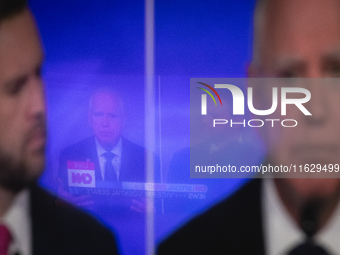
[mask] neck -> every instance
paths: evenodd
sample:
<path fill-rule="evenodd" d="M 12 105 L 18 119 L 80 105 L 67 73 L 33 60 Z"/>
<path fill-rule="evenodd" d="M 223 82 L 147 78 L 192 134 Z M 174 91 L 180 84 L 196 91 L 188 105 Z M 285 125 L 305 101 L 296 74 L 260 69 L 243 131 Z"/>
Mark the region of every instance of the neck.
<path fill-rule="evenodd" d="M 99 142 L 99 138 L 98 141 L 100 145 L 104 150 L 109 151 L 110 151 L 117 146 L 117 145 L 119 141 L 119 139 L 113 143 L 109 144 L 105 144 L 100 141 Z"/>
<path fill-rule="evenodd" d="M 302 198 L 293 190 L 295 189 L 291 187 L 282 179 L 274 179 L 276 188 L 278 192 L 280 198 L 287 210 L 294 220 L 299 227 L 301 223 L 301 215 L 305 205 L 310 201 Z M 338 192 L 331 197 L 323 198 L 321 203 L 319 203 L 318 212 L 318 225 L 316 231 L 320 230 L 327 222 L 331 217 L 333 212 L 334 212 L 340 197 L 340 193 Z"/>
<path fill-rule="evenodd" d="M 15 195 L 15 193 L 11 191 L 2 187 L 0 187 L 0 217 L 3 217 L 7 211 L 10 207 L 14 199 Z"/>

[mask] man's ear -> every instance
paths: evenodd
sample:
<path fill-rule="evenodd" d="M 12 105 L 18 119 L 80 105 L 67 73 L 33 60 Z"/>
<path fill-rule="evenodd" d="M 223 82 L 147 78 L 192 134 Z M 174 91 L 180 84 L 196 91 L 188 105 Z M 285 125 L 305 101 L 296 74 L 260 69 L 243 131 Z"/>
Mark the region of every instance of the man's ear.
<path fill-rule="evenodd" d="M 250 78 L 258 78 L 260 77 L 258 69 L 257 69 L 253 63 L 249 63 L 247 67 L 247 77 Z"/>
<path fill-rule="evenodd" d="M 89 110 L 88 113 L 88 122 L 90 127 L 92 128 L 93 124 L 91 114 Z"/>
<path fill-rule="evenodd" d="M 122 129 L 124 130 L 125 129 L 126 121 L 126 117 L 125 113 L 124 113 L 121 118 L 122 118 L 121 122 L 122 120 Z"/>
<path fill-rule="evenodd" d="M 259 84 L 257 84 L 258 79 L 251 79 L 254 78 L 261 78 L 260 73 L 257 67 L 252 62 L 248 64 L 247 69 L 248 87 L 254 87 L 257 89 L 253 91 L 253 100 L 254 104 L 259 105 L 261 105 L 262 99 L 263 101 L 263 97 L 262 93 L 258 93 L 259 89 L 260 88 L 263 86 L 259 87 Z"/>

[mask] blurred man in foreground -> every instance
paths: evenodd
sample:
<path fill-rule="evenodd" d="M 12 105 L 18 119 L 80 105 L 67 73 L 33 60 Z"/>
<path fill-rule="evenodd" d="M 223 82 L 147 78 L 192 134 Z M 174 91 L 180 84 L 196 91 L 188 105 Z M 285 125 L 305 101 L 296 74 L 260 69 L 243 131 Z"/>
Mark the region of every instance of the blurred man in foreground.
<path fill-rule="evenodd" d="M 340 250 L 338 239 L 340 235 L 340 210 L 339 206 L 340 188 L 339 178 L 329 179 L 296 179 L 278 179 L 252 180 L 231 197 L 194 220 L 163 243 L 158 250 L 160 254 L 250 254 L 337 254 Z M 254 17 L 254 42 L 253 57 L 249 70 L 249 77 L 310 78 L 338 78 L 340 73 L 340 1 L 334 0 L 260 0 L 257 4 Z M 338 164 L 340 156 L 340 134 L 339 130 L 340 116 L 339 89 L 334 86 L 307 86 L 313 97 L 306 106 L 313 116 L 305 116 L 290 112 L 300 124 L 295 128 L 265 128 L 264 139 L 268 149 L 267 162 L 272 165 L 309 164 Z"/>
<path fill-rule="evenodd" d="M 44 91 L 41 75 L 41 67 L 43 60 L 43 54 L 39 37 L 33 17 L 27 6 L 26 1 L 18 0 L 1 0 L 0 5 L 0 254 L 116 254 L 115 243 L 111 233 L 90 217 L 70 207 L 64 208 L 54 208 L 54 199 L 35 184 L 44 167 L 45 159 L 45 110 Z"/>

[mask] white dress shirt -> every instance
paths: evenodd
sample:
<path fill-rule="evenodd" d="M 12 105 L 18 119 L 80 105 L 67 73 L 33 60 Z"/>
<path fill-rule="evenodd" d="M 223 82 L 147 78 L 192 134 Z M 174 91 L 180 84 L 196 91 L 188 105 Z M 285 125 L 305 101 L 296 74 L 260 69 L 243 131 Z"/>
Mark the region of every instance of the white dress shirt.
<path fill-rule="evenodd" d="M 274 183 L 273 179 L 264 179 L 263 191 L 262 194 L 263 208 L 264 238 L 266 251 L 268 255 L 278 255 L 287 254 L 292 249 L 304 241 L 304 233 L 297 225 L 297 224 L 290 215 L 280 199 Z M 340 244 L 339 240 L 340 234 L 340 206 L 339 202 L 332 216 L 332 217 L 322 229 L 318 232 L 314 238 L 317 244 L 326 249 L 331 254 L 340 254 Z"/>
<path fill-rule="evenodd" d="M 115 154 L 115 157 L 113 157 L 112 162 L 117 178 L 117 181 L 119 181 L 120 169 L 121 164 L 122 146 L 122 139 L 120 139 L 116 146 L 109 152 L 111 152 Z M 97 139 L 95 139 L 96 141 L 97 154 L 98 156 L 102 179 L 103 180 L 105 181 L 105 169 L 106 159 L 104 155 L 102 155 L 109 151 L 107 151 L 100 145 Z"/>
<path fill-rule="evenodd" d="M 30 192 L 26 189 L 16 195 L 13 202 L 11 206 L 4 216 L 4 217 L 0 219 L 1 223 L 5 225 L 9 230 L 12 236 L 12 240 L 10 244 L 9 251 L 10 255 L 17 253 L 21 255 L 32 255 L 32 242 L 30 208 Z"/>

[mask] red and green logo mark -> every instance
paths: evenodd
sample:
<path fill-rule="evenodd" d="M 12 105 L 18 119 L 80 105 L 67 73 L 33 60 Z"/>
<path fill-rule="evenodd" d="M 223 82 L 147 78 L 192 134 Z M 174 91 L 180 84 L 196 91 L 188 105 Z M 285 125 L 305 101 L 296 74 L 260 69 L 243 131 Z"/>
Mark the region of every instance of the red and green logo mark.
<path fill-rule="evenodd" d="M 222 107 L 222 102 L 220 97 L 216 90 L 211 86 L 207 84 L 200 82 L 196 82 L 198 83 L 205 86 L 211 90 L 217 97 L 218 98 L 221 105 Z M 206 93 L 210 95 L 210 96 L 213 100 L 215 104 L 216 105 L 217 105 L 216 101 L 214 97 L 211 92 L 206 89 L 199 87 L 197 87 L 197 88 L 202 90 L 206 92 Z"/>

